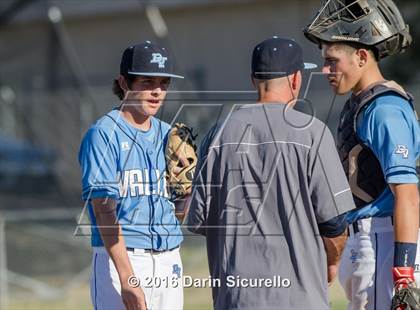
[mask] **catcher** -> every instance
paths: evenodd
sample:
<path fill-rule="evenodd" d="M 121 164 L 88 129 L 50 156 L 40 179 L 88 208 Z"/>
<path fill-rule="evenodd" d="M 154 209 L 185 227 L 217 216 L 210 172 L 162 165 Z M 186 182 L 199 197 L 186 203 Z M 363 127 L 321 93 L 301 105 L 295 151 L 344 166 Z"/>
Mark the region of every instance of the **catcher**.
<path fill-rule="evenodd" d="M 420 309 L 419 290 L 415 288 L 420 282 L 415 266 L 420 263 L 420 258 L 417 243 L 419 232 L 419 195 L 417 185 L 416 162 L 420 154 L 420 130 L 414 107 L 413 97 L 395 82 L 386 80 L 382 74 L 378 64 L 383 58 L 400 53 L 410 46 L 411 38 L 408 28 L 395 4 L 390 0 L 350 0 L 344 1 L 330 0 L 325 2 L 316 17 L 304 31 L 305 36 L 320 47 L 325 61 L 323 69 L 334 92 L 340 95 L 351 94 L 342 111 L 337 133 L 337 144 L 342 162 L 350 183 L 357 210 L 349 212 L 347 219 L 350 224 L 350 234 L 339 269 L 339 278 L 349 301 L 349 309 L 391 309 Z"/>
<path fill-rule="evenodd" d="M 83 199 L 86 200 L 91 221 L 93 255 L 91 285 L 91 296 L 94 309 L 183 309 L 182 266 L 179 250 L 183 238 L 179 222 L 175 216 L 173 198 L 179 198 L 190 191 L 188 181 L 183 181 L 185 177 L 189 178 L 194 169 L 195 161 L 194 147 L 190 144 L 193 140 L 185 126 L 177 124 L 174 128 L 155 117 L 165 99 L 171 78 L 183 78 L 172 72 L 171 65 L 172 59 L 166 49 L 147 41 L 127 48 L 122 55 L 119 78 L 114 81 L 114 93 L 122 100 L 121 105 L 103 116 L 90 127 L 82 142 L 79 155 L 82 174 Z M 167 178 L 172 192 L 168 193 Z M 167 167 L 170 175 L 166 177 Z M 166 158 L 170 159 L 167 166 Z"/>

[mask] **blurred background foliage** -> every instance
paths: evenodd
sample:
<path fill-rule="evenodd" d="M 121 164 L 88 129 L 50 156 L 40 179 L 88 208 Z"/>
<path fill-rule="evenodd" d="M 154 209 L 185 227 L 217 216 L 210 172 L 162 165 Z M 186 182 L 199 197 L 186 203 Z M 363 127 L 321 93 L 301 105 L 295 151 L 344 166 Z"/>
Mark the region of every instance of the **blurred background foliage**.
<path fill-rule="evenodd" d="M 385 68 L 389 71 L 389 76 L 403 84 L 410 83 L 416 83 L 419 88 L 420 72 L 420 0 L 395 0 L 395 2 L 400 9 L 404 17 L 406 22 L 409 26 L 413 41 L 412 46 L 404 53 L 395 57 L 390 57 Z"/>

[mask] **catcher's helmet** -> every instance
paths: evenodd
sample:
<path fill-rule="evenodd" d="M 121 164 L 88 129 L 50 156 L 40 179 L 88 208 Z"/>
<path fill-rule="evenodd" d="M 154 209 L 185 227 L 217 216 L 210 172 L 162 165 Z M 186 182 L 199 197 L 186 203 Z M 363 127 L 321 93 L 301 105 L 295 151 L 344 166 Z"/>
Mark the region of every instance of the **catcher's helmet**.
<path fill-rule="evenodd" d="M 313 42 L 319 45 L 323 42 L 350 42 L 366 46 L 372 48 L 379 59 L 402 52 L 410 46 L 412 39 L 409 33 L 409 26 L 406 25 L 398 9 L 392 0 L 326 0 L 313 21 L 303 31 L 306 37 Z"/>

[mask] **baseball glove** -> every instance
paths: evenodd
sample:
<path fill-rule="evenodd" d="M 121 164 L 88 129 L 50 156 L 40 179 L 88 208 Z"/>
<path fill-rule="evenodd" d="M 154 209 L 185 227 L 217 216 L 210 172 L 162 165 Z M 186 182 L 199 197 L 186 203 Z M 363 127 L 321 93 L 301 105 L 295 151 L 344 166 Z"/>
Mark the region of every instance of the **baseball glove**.
<path fill-rule="evenodd" d="M 419 310 L 420 308 L 420 289 L 416 287 L 412 286 L 408 286 L 408 287 L 397 289 L 394 296 L 392 300 L 391 310 Z"/>
<path fill-rule="evenodd" d="M 194 143 L 196 136 L 194 136 L 191 128 L 182 123 L 175 123 L 174 127 L 169 131 L 167 144 L 166 146 L 167 180 L 168 190 L 173 200 L 183 197 L 190 193 L 197 161 L 196 146 Z"/>

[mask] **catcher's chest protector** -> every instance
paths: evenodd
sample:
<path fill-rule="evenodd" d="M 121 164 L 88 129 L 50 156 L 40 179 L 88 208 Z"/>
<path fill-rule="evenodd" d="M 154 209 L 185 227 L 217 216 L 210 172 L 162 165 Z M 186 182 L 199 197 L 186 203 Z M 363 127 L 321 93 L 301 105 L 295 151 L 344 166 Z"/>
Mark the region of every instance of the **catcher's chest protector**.
<path fill-rule="evenodd" d="M 352 96 L 346 103 L 341 113 L 339 126 L 337 133 L 337 146 L 340 158 L 349 181 L 356 205 L 359 208 L 378 198 L 388 185 L 385 180 L 379 161 L 370 148 L 363 144 L 359 139 L 356 132 L 356 123 L 359 112 L 373 102 L 376 97 L 387 92 L 392 92 L 408 100 L 414 111 L 413 97 L 409 94 L 405 92 L 403 88 L 393 81 L 389 81 L 376 84 L 361 93 L 357 96 Z"/>

